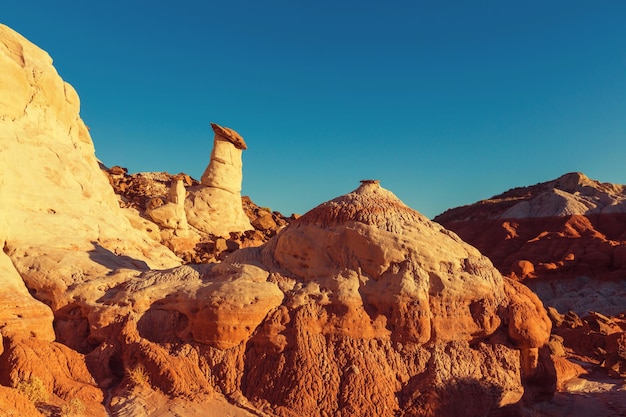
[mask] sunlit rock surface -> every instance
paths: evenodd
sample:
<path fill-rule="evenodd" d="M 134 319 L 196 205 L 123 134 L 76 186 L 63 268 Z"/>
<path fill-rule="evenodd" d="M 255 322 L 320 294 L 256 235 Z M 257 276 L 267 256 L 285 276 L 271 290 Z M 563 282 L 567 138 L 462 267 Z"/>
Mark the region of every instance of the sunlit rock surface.
<path fill-rule="evenodd" d="M 3 244 L 0 266 L 6 287 L 1 294 L 2 349 L 0 353 L 0 399 L 7 399 L 2 409 L 18 413 L 29 411 L 17 389 L 11 388 L 35 375 L 50 395 L 40 410 L 57 413 L 75 397 L 85 405 L 87 415 L 139 415 L 137 410 L 160 410 L 163 399 L 191 404 L 229 402 L 240 410 L 275 416 L 395 416 L 484 415 L 494 412 L 516 412 L 537 393 L 551 394 L 557 379 L 545 352 L 552 324 L 536 296 L 523 286 L 502 277 L 487 258 L 454 234 L 408 207 L 376 181 L 366 180 L 356 190 L 318 206 L 286 227 L 263 246 L 235 250 L 220 264 L 185 265 L 155 239 L 138 218 L 124 214 L 106 176 L 101 171 L 87 130 L 78 115 L 78 95 L 56 75 L 49 56 L 9 29 L 1 25 L 0 63 L 9 69 L 2 73 L 1 155 L 1 181 L 0 240 Z M 218 174 L 209 172 L 198 187 L 214 187 L 234 195 L 240 190 L 224 184 Z M 215 127 L 216 139 L 238 150 L 233 131 Z M 183 192 L 177 188 L 175 201 L 178 205 Z M 226 160 L 221 149 L 215 159 Z"/>
<path fill-rule="evenodd" d="M 591 310 L 614 315 L 626 312 L 626 212 L 626 186 L 606 183 L 590 179 L 581 173 L 569 173 L 555 180 L 510 190 L 502 194 L 474 204 L 449 210 L 434 219 L 486 254 L 504 275 L 522 281 L 536 292 L 545 303 L 555 307 L 562 313 L 572 310 L 582 315 Z"/>
<path fill-rule="evenodd" d="M 190 188 L 188 198 L 185 203 L 188 220 L 191 225 L 203 232 L 217 235 L 228 236 L 230 232 L 239 232 L 253 229 L 251 224 L 243 209 L 241 198 L 242 170 L 242 153 L 247 147 L 242 137 L 236 132 L 230 129 L 211 123 L 214 133 L 214 139 L 210 162 L 201 178 L 201 184 Z"/>

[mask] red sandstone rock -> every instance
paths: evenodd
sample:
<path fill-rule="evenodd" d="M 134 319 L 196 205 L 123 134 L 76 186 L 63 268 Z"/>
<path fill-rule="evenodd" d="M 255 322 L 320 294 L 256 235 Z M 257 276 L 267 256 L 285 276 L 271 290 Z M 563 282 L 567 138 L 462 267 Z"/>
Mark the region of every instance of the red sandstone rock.
<path fill-rule="evenodd" d="M 0 386 L 0 406 L 1 404 L 3 414 L 9 416 L 21 416 L 38 417 L 43 416 L 35 406 L 28 398 L 28 397 L 16 389 L 1 385 Z"/>
<path fill-rule="evenodd" d="M 626 192 L 624 186 L 593 181 L 579 173 L 571 173 L 553 181 L 515 189 L 475 204 L 446 211 L 434 219 L 483 252 L 504 275 L 523 281 L 539 294 L 543 301 L 564 311 L 575 310 L 582 314 L 590 310 L 601 311 L 615 315 L 625 310 L 626 298 L 623 294 L 623 278 L 626 274 Z M 583 279 L 591 279 L 599 284 L 591 286 Z M 571 295 L 564 297 L 564 293 L 572 291 Z"/>
<path fill-rule="evenodd" d="M 475 246 L 490 258 L 502 273 L 527 285 L 552 309 L 550 315 L 555 325 L 555 332 L 562 337 L 566 356 L 582 359 L 602 366 L 609 374 L 616 377 L 623 376 L 626 368 L 623 351 L 622 331 L 615 316 L 625 311 L 626 241 L 626 187 L 591 180 L 579 173 L 572 173 L 552 181 L 510 191 L 475 204 L 446 211 L 435 219 Z M 563 388 L 564 378 L 575 376 L 577 369 L 559 359 L 555 364 L 559 387 Z M 600 311 L 607 314 L 596 313 L 590 310 Z"/>
<path fill-rule="evenodd" d="M 104 396 L 103 392 L 96 384 L 86 364 L 84 356 L 59 343 L 49 343 L 33 338 L 16 340 L 9 338 L 4 338 L 4 352 L 0 357 L 0 384 L 11 387 L 15 387 L 22 381 L 26 381 L 30 378 L 36 377 L 43 382 L 44 389 L 49 398 L 47 402 L 61 404 L 67 403 L 73 399 L 77 399 L 85 406 L 87 414 L 95 416 L 103 416 L 107 415 L 103 406 Z"/>

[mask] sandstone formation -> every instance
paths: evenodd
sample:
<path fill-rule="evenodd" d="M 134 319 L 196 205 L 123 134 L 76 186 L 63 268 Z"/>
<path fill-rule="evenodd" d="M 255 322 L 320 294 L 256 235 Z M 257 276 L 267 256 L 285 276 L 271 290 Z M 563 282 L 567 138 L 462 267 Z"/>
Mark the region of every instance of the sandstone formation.
<path fill-rule="evenodd" d="M 626 186 L 608 183 L 604 183 L 590 179 L 581 172 L 573 172 L 564 175 L 554 180 L 527 187 L 519 187 L 475 204 L 448 210 L 437 217 L 443 222 L 490 219 L 537 218 L 616 213 L 626 213 Z"/>
<path fill-rule="evenodd" d="M 185 187 L 198 186 L 200 182 L 182 173 L 174 175 L 163 172 L 148 172 L 129 174 L 125 168 L 115 166 L 109 169 L 104 169 L 124 211 L 134 227 L 144 231 L 156 241 L 166 245 L 187 263 L 208 263 L 221 261 L 230 253 L 237 249 L 258 246 L 266 242 L 288 224 L 295 216 L 288 218 L 278 212 L 256 205 L 247 195 L 241 198 L 243 209 L 254 229 L 241 232 L 231 231 L 228 237 L 224 237 L 202 232 L 189 225 L 187 229 L 173 229 L 166 227 L 169 219 L 177 219 L 176 215 L 172 216 L 172 204 L 168 209 L 169 215 L 163 216 L 162 224 L 158 224 L 150 219 L 151 213 L 163 206 L 165 202 L 171 199 L 169 195 L 172 183 L 181 179 Z"/>
<path fill-rule="evenodd" d="M 5 26 L 0 26 L 1 87 L 0 128 L 0 168 L 12 174 L 0 176 L 0 280 L 7 286 L 0 290 L 0 402 L 0 409 L 15 413 L 61 415 L 72 403 L 84 406 L 86 416 L 132 415 L 140 410 L 166 411 L 162 397 L 184 403 L 218 404 L 227 400 L 240 411 L 273 416 L 472 416 L 520 414 L 524 405 L 555 392 L 558 375 L 550 342 L 551 321 L 538 298 L 524 286 L 501 275 L 487 258 L 456 235 L 408 207 L 376 181 L 366 181 L 354 191 L 322 204 L 294 221 L 261 246 L 240 248 L 246 240 L 229 234 L 209 242 L 214 246 L 232 246 L 220 263 L 181 265 L 181 260 L 160 243 L 164 230 L 184 231 L 180 206 L 183 188 L 176 182 L 168 199 L 169 175 L 140 177 L 153 195 L 140 195 L 126 170 L 111 168 L 105 176 L 96 159 L 90 137 L 79 116 L 77 95 L 55 72 L 48 55 Z M 225 207 L 244 209 L 235 179 L 243 141 L 234 131 L 214 125 L 217 146 L 202 184 L 188 186 L 186 211 L 188 227 L 205 239 L 222 233 L 211 228 L 203 229 L 191 219 L 203 212 L 214 223 Z M 238 232 L 268 236 L 280 217 L 246 204 L 258 229 Z M 174 216 L 159 217 L 154 198 L 163 198 Z M 613 335 L 607 346 L 619 356 L 623 339 Z M 24 383 L 37 388 L 42 395 L 37 400 L 27 397 Z M 234 221 L 232 215 L 224 220 L 251 230 L 249 223 Z M 140 209 L 134 208 L 134 198 L 145 198 Z M 116 197 L 110 185 L 125 189 Z M 146 218 L 147 209 L 161 225 Z"/>
<path fill-rule="evenodd" d="M 505 275 L 523 282 L 534 290 L 544 302 L 555 307 L 562 313 L 572 310 L 585 315 L 590 309 L 614 316 L 626 310 L 626 262 L 626 186 L 593 181 L 580 173 L 571 173 L 554 180 L 528 187 L 516 188 L 499 195 L 472 205 L 451 209 L 436 217 L 435 221 L 456 232 L 464 240 L 475 246 L 492 260 L 495 266 Z"/>
<path fill-rule="evenodd" d="M 79 116 L 79 99 L 74 89 L 60 78 L 53 66 L 49 55 L 6 26 L 0 24 L 0 168 L 0 242 L 4 250 L 0 255 L 0 331 L 3 341 L 0 358 L 3 384 L 14 383 L 16 378 L 25 378 L 34 373 L 46 381 L 55 370 L 48 369 L 42 358 L 38 369 L 25 368 L 23 373 L 15 368 L 14 352 L 30 342 L 50 346 L 57 329 L 64 326 L 63 320 L 58 320 L 58 313 L 72 303 L 88 303 L 100 296 L 96 293 L 86 293 L 83 285 L 94 279 L 103 278 L 114 269 L 127 267 L 134 270 L 177 266 L 181 262 L 173 253 L 133 227 L 122 213 L 110 185 L 100 169 L 88 130 Z M 54 390 L 51 401 L 69 401 L 74 391 L 47 382 L 47 387 Z M 53 353 L 60 362 L 66 357 L 73 362 L 69 349 L 61 349 Z M 84 382 L 70 373 L 66 380 L 73 380 L 77 387 Z M 75 319 L 80 322 L 81 314 L 79 309 L 74 312 Z M 97 414 L 100 405 L 88 409 Z M 84 395 L 85 404 L 91 401 L 89 395 Z"/>
<path fill-rule="evenodd" d="M 596 312 L 591 312 L 581 318 L 572 312 L 561 314 L 552 308 L 550 315 L 553 321 L 556 335 L 561 338 L 563 347 L 568 350 L 569 355 L 585 362 L 597 365 L 605 370 L 612 377 L 620 379 L 626 378 L 626 315 L 622 314 L 618 317 L 609 317 Z"/>
<path fill-rule="evenodd" d="M 197 229 L 208 234 L 228 236 L 230 232 L 241 232 L 253 229 L 248 218 L 243 210 L 241 200 L 242 166 L 241 154 L 247 147 L 242 137 L 236 131 L 211 123 L 214 133 L 214 143 L 209 164 L 201 178 L 201 185 L 189 188 L 189 196 L 185 203 L 186 210 L 189 223 Z"/>
<path fill-rule="evenodd" d="M 554 330 L 551 348 L 560 388 L 567 390 L 568 386 L 565 381 L 580 372 L 562 359 L 571 358 L 585 365 L 584 373 L 608 375 L 615 378 L 623 378 L 626 373 L 626 358 L 624 314 L 626 310 L 626 216 L 625 210 L 626 186 L 593 181 L 580 173 L 569 173 L 555 180 L 528 187 L 514 189 L 485 201 L 447 211 L 434 219 L 474 245 L 490 258 L 502 273 L 525 284 L 535 292 L 549 308 Z M 579 411 L 572 410 L 565 414 L 575 414 Z M 599 397 L 606 398 L 600 390 Z"/>
<path fill-rule="evenodd" d="M 549 358 L 541 354 L 547 347 L 551 323 L 537 298 L 524 287 L 503 278 L 485 257 L 454 235 L 408 207 L 374 182 L 367 182 L 353 192 L 323 204 L 298 219 L 264 245 L 235 251 L 220 264 L 185 266 L 117 278 L 93 305 L 81 305 L 88 322 L 81 338 L 65 337 L 64 343 L 85 353 L 97 384 L 113 391 L 112 403 L 127 403 L 123 373 L 141 366 L 150 385 L 171 397 L 205 400 L 224 394 L 230 401 L 246 409 L 277 416 L 368 415 L 482 415 L 505 408 L 518 411 L 524 394 L 553 390 L 556 376 L 551 370 Z M 72 316 L 71 310 L 63 313 L 68 322 Z"/>
<path fill-rule="evenodd" d="M 186 191 L 182 178 L 177 178 L 172 180 L 170 188 L 168 192 L 166 200 L 164 204 L 159 198 L 159 203 L 153 207 L 149 207 L 146 211 L 146 215 L 150 217 L 153 221 L 162 227 L 167 229 L 182 230 L 188 230 L 188 226 L 184 206 L 185 205 Z"/>

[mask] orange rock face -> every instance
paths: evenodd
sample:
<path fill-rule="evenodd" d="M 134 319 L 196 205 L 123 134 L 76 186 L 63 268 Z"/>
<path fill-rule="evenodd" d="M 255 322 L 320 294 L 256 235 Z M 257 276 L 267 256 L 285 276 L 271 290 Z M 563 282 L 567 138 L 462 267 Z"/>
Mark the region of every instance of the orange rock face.
<path fill-rule="evenodd" d="M 521 397 L 535 385 L 552 387 L 555 375 L 546 373 L 540 365 L 540 351 L 547 342 L 551 324 L 536 297 L 518 283 L 505 281 L 488 260 L 475 249 L 407 206 L 378 184 L 366 183 L 351 193 L 321 205 L 288 226 L 264 246 L 235 251 L 222 264 L 187 266 L 118 277 L 118 285 L 109 285 L 99 299 L 76 304 L 75 310 L 58 310 L 57 336 L 75 350 L 56 351 L 57 357 L 69 357 L 93 379 L 93 385 L 84 385 L 82 373 L 71 374 L 69 387 L 91 386 L 95 394 L 81 394 L 81 398 L 98 398 L 102 388 L 116 393 L 140 365 L 147 383 L 172 397 L 203 400 L 223 393 L 232 401 L 277 416 L 367 415 L 390 416 L 400 414 L 427 416 L 454 414 L 477 415 L 520 407 Z M 63 387 L 62 377 L 44 374 L 48 385 Z M 1 358 L 10 359 L 21 345 L 7 349 Z M 77 329 L 86 332 L 79 339 L 68 335 Z M 10 366 L 0 371 L 0 376 L 15 372 Z M 26 355 L 18 363 L 31 363 Z"/>
<path fill-rule="evenodd" d="M 523 188 L 518 188 L 475 204 L 446 211 L 434 219 L 483 252 L 504 275 L 523 282 L 536 292 L 542 300 L 564 312 L 574 310 L 582 315 L 591 310 L 614 314 L 623 313 L 626 297 L 618 295 L 624 293 L 626 270 L 626 194 L 624 186 L 593 181 L 579 173 L 572 173 L 555 180 Z"/>
<path fill-rule="evenodd" d="M 219 263 L 186 265 L 156 239 L 147 219 L 123 213 L 95 157 L 88 133 L 78 114 L 78 97 L 57 75 L 45 53 L 6 27 L 0 25 L 0 63 L 10 68 L 0 75 L 15 92 L 1 96 L 3 146 L 0 169 L 9 169 L 0 186 L 0 241 L 4 249 L 0 256 L 0 332 L 0 397 L 18 412 L 60 415 L 73 400 L 80 401 L 87 415 L 101 416 L 133 409 L 147 410 L 132 393 L 155 390 L 172 399 L 195 401 L 227 400 L 260 416 L 398 416 L 482 415 L 520 411 L 522 397 L 530 401 L 534 391 L 553 391 L 556 376 L 544 362 L 551 322 L 535 296 L 519 284 L 505 280 L 486 257 L 451 232 L 414 211 L 375 181 L 366 181 L 354 191 L 322 204 L 281 230 L 264 245 L 235 250 L 246 243 L 231 236 L 210 242 L 231 253 Z M 25 403 L 20 383 L 32 383 L 42 394 L 31 407 Z M 230 148 L 243 146 L 231 130 L 217 129 L 216 133 Z M 264 216 L 258 228 L 272 227 L 265 209 Z M 115 169 L 108 174 L 126 179 L 125 170 Z M 159 207 L 156 200 L 148 199 L 151 209 Z M 27 159 L 36 156 L 36 166 Z"/>
<path fill-rule="evenodd" d="M 622 314 L 618 317 L 608 317 L 594 311 L 580 318 L 571 312 L 563 316 L 553 312 L 558 324 L 553 331 L 563 339 L 563 346 L 571 352 L 577 358 L 588 362 L 597 364 L 607 372 L 609 376 L 617 379 L 626 377 L 626 316 Z"/>
<path fill-rule="evenodd" d="M 621 277 L 626 270 L 625 254 L 626 230 L 626 213 L 609 213 L 607 214 L 573 215 L 559 217 L 515 219 L 494 219 L 459 221 L 441 221 L 444 225 L 457 233 L 463 239 L 471 243 L 490 258 L 503 274 L 521 280 L 537 278 L 574 278 L 580 276 L 588 276 L 604 280 L 608 280 Z M 509 231 L 512 227 L 516 231 L 513 236 Z"/>
<path fill-rule="evenodd" d="M 602 368 L 611 376 L 619 378 L 625 374 L 624 336 L 623 315 L 626 310 L 626 264 L 623 257 L 626 252 L 626 187 L 592 180 L 579 173 L 572 173 L 555 180 L 528 187 L 515 189 L 481 202 L 447 211 L 435 219 L 488 256 L 503 274 L 528 286 L 551 310 L 555 336 L 560 338 L 561 344 L 557 344 L 559 355 L 553 356 L 558 386 L 563 389 L 566 379 L 586 372 L 565 358 L 574 358 Z M 532 312 L 527 303 L 515 322 L 523 323 L 525 314 Z M 534 360 L 533 354 L 530 350 L 521 360 L 531 367 Z M 521 329 L 525 338 L 532 338 L 533 328 Z M 519 290 L 525 285 L 515 283 Z M 515 331 L 508 336 L 516 338 Z"/>

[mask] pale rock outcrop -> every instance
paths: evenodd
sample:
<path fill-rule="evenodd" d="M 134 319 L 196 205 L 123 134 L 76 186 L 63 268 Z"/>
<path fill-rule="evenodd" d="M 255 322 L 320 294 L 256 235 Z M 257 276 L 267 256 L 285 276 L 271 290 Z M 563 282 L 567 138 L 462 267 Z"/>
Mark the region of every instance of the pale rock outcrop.
<path fill-rule="evenodd" d="M 33 341 L 47 346 L 55 337 L 55 329 L 66 326 L 64 319 L 58 320 L 59 312 L 74 301 L 85 306 L 94 302 L 100 295 L 97 288 L 88 286 L 89 281 L 106 279 L 115 270 L 124 267 L 130 276 L 143 269 L 176 266 L 181 262 L 172 252 L 132 227 L 119 208 L 117 199 L 99 165 L 88 130 L 79 115 L 80 102 L 76 91 L 58 75 L 48 54 L 5 25 L 0 25 L 0 174 L 0 243 L 4 251 L 0 254 L 0 279 L 3 283 L 0 293 L 0 323 L 4 346 L 3 361 L 11 360 L 5 348 Z M 73 317 L 78 324 L 85 321 L 80 308 L 73 309 Z M 61 397 L 73 394 L 72 388 L 58 393 Z M 7 381 L 4 367 L 0 379 Z M 104 413 L 102 407 L 95 415 Z"/>
<path fill-rule="evenodd" d="M 246 374 L 243 379 L 244 393 L 281 405 L 300 415 L 346 414 L 392 415 L 398 412 L 410 415 L 483 415 L 492 410 L 518 403 L 524 391 L 521 381 L 533 377 L 548 381 L 534 356 L 548 341 L 550 322 L 537 298 L 505 281 L 485 257 L 454 235 L 403 204 L 398 198 L 374 181 L 365 181 L 356 191 L 322 204 L 295 221 L 260 250 L 252 264 L 262 263 L 271 271 L 270 278 L 286 293 L 282 308 L 271 314 L 251 341 Z M 225 262 L 243 263 L 253 252 L 238 251 Z M 281 375 L 270 381 L 265 375 Z"/>
<path fill-rule="evenodd" d="M 205 234 L 190 226 L 186 230 L 166 228 L 150 220 L 146 212 L 161 206 L 168 198 L 172 182 L 181 179 L 186 187 L 198 186 L 200 182 L 182 173 L 174 175 L 164 172 L 128 174 L 125 168 L 115 166 L 104 170 L 117 196 L 124 213 L 135 228 L 142 230 L 156 241 L 162 243 L 171 249 L 187 263 L 208 263 L 223 259 L 229 253 L 240 248 L 258 246 L 267 241 L 284 227 L 291 220 L 278 212 L 256 205 L 248 196 L 242 196 L 243 209 L 254 229 L 241 232 L 232 232 L 226 237 Z M 173 216 L 172 212 L 163 218 L 165 222 Z"/>
<path fill-rule="evenodd" d="M 174 266 L 177 262 L 173 254 L 132 228 L 119 209 L 116 197 L 100 168 L 88 130 L 79 116 L 79 99 L 74 89 L 60 78 L 53 66 L 49 55 L 6 26 L 0 25 L 0 62 L 3 67 L 1 84 L 3 105 L 0 109 L 0 131 L 2 135 L 0 161 L 3 171 L 12 173 L 3 176 L 2 187 L 5 215 L 10 220 L 6 234 L 5 252 L 11 254 L 15 249 L 29 246 L 89 250 L 95 241 L 112 251 L 142 260 L 154 266 Z"/>
<path fill-rule="evenodd" d="M 156 223 L 164 228 L 177 230 L 188 230 L 188 225 L 185 210 L 185 205 L 186 191 L 182 178 L 172 180 L 165 204 L 152 208 L 146 209 L 146 215 L 152 219 Z"/>
<path fill-rule="evenodd" d="M 220 392 L 242 407 L 279 416 L 368 415 L 387 416 L 484 415 L 494 410 L 519 407 L 520 399 L 532 384 L 549 384 L 553 377 L 541 363 L 541 350 L 548 340 L 551 324 L 537 299 L 524 288 L 503 279 L 484 256 L 453 234 L 403 204 L 395 195 L 369 180 L 353 192 L 320 205 L 298 219 L 263 246 L 235 251 L 220 264 L 183 266 L 161 271 L 147 271 L 134 276 L 118 272 L 107 279 L 88 284 L 100 293 L 97 301 L 76 303 L 57 317 L 62 326 L 84 329 L 80 337 L 64 339 L 66 344 L 91 353 L 85 356 L 99 385 L 119 382 L 114 364 L 126 370 L 143 364 L 151 385 L 171 397 L 205 399 L 219 397 Z"/>
<path fill-rule="evenodd" d="M 0 109 L 0 165 L 3 171 L 12 175 L 2 175 L 2 209 L 6 227 L 3 231 L 4 252 L 35 297 L 59 307 L 65 302 L 58 298 L 68 287 L 78 285 L 89 279 L 91 273 L 99 274 L 124 264 L 156 267 L 173 266 L 181 263 L 171 252 L 131 226 L 119 208 L 116 197 L 100 168 L 88 130 L 79 116 L 79 99 L 74 89 L 60 78 L 47 54 L 3 24 L 0 28 L 0 63 L 11 71 L 2 71 L 1 95 L 5 101 Z M 111 257 L 91 257 L 87 254 L 94 250 L 107 252 Z"/>
<path fill-rule="evenodd" d="M 325 203 L 310 211 L 281 233 L 274 242 L 273 256 L 278 263 L 305 281 L 315 280 L 325 287 L 333 288 L 331 302 L 344 304 L 353 315 L 367 317 L 367 309 L 372 307 L 374 312 L 387 312 L 378 317 L 395 330 L 394 337 L 402 341 L 427 342 L 434 334 L 439 341 L 472 340 L 481 335 L 490 334 L 501 324 L 496 312 L 505 299 L 501 277 L 480 253 L 405 205 L 391 193 L 374 182 L 366 182 L 354 192 Z M 334 326 L 338 332 L 359 334 L 364 331 L 340 322 Z M 480 305 L 481 314 L 465 314 L 472 304 Z M 384 333 L 387 327 L 374 322 L 372 332 L 378 328 Z"/>
<path fill-rule="evenodd" d="M 120 350 L 123 362 L 141 361 L 149 370 L 153 385 L 174 395 L 215 395 L 206 376 L 189 373 L 195 363 L 212 362 L 215 384 L 236 403 L 246 397 L 252 406 L 278 416 L 367 415 L 482 415 L 504 407 L 516 407 L 529 384 L 548 384 L 554 377 L 541 366 L 540 352 L 548 340 L 551 324 L 539 301 L 526 289 L 504 280 L 485 257 L 450 232 L 411 209 L 374 181 L 366 181 L 357 190 L 318 206 L 289 225 L 264 246 L 235 251 L 222 264 L 180 267 L 165 271 L 146 272 L 108 291 L 104 298 L 110 308 L 95 310 L 90 319 L 104 330 L 129 314 L 122 342 L 109 339 Z M 170 348 L 180 341 L 189 347 L 184 356 L 174 354 Z M 186 375 L 184 383 L 171 375 Z"/>
<path fill-rule="evenodd" d="M 159 240 L 161 242 L 177 254 L 184 254 L 194 250 L 196 246 L 200 241 L 201 237 L 198 232 L 189 228 L 186 215 L 185 208 L 186 189 L 181 174 L 172 179 L 164 204 L 162 199 L 157 197 L 150 200 L 147 208 L 145 214 L 160 227 Z"/>
<path fill-rule="evenodd" d="M 9 257 L 3 253 L 0 253 L 0 355 L 2 351 L 2 337 L 12 337 L 18 339 L 33 337 L 48 341 L 53 341 L 55 336 L 52 326 L 54 317 L 51 309 L 43 303 L 33 298 L 24 284 L 24 282 L 13 266 Z"/>
<path fill-rule="evenodd" d="M 228 236 L 230 232 L 239 232 L 253 229 L 248 218 L 243 210 L 241 196 L 242 172 L 242 165 L 241 154 L 247 147 L 242 137 L 236 132 L 213 123 L 211 125 L 214 131 L 214 143 L 209 164 L 201 178 L 201 185 L 189 188 L 189 195 L 185 203 L 185 207 L 189 224 L 203 232 L 215 235 Z"/>

